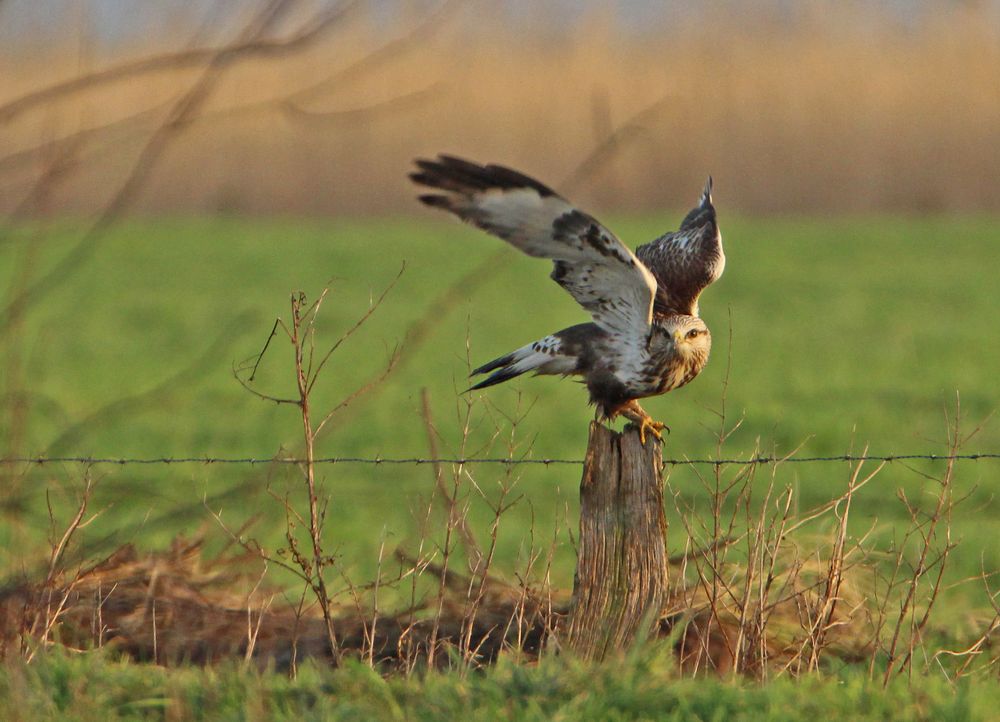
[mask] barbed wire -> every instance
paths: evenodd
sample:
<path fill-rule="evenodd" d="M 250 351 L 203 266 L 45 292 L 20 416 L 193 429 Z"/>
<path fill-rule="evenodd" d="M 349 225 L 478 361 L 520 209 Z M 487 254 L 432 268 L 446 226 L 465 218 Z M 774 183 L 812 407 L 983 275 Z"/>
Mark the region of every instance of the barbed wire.
<path fill-rule="evenodd" d="M 726 458 L 719 459 L 703 458 L 686 459 L 664 458 L 663 463 L 670 466 L 702 465 L 719 466 L 740 465 L 765 465 L 787 463 L 866 462 L 887 462 L 919 460 L 934 461 L 971 461 L 1000 459 L 1000 453 L 939 454 L 926 453 L 880 455 L 866 454 L 851 454 L 805 457 L 783 456 L 757 456 L 744 459 Z M 73 463 L 85 465 L 160 465 L 183 464 L 228 465 L 287 464 L 297 465 L 307 463 L 306 459 L 294 457 L 152 457 L 145 458 L 123 457 L 67 456 L 48 457 L 42 456 L 29 456 L 0 458 L 0 464 L 8 465 L 15 464 L 40 465 L 63 463 Z M 583 465 L 584 459 L 482 457 L 400 458 L 376 456 L 372 457 L 326 457 L 313 459 L 314 464 L 427 465 L 443 464 L 464 465 L 478 464 L 521 465 Z"/>

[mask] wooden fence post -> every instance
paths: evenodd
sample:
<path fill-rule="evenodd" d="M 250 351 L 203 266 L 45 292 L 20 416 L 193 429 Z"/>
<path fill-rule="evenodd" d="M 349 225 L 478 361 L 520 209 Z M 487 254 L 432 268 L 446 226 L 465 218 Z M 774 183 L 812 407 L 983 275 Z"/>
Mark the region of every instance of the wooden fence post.
<path fill-rule="evenodd" d="M 630 428 L 621 434 L 595 421 L 590 427 L 588 446 L 581 483 L 581 502 L 577 565 L 567 638 L 568 646 L 585 659 L 600 660 L 614 651 L 626 649 L 635 641 L 646 637 L 666 598 L 668 578 L 666 543 L 666 522 L 663 501 L 662 442 L 650 436 L 644 448 L 637 430 Z"/>

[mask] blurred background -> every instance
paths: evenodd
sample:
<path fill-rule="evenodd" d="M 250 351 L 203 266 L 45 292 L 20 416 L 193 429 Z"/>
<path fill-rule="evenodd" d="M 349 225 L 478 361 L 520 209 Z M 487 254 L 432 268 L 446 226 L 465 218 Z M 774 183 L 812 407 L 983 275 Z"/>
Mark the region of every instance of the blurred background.
<path fill-rule="evenodd" d="M 84 559 L 126 540 L 157 544 L 223 516 L 235 527 L 260 516 L 259 537 L 280 546 L 285 520 L 279 499 L 302 493 L 299 470 L 290 465 L 7 463 L 24 457 L 267 458 L 302 453 L 302 424 L 295 407 L 262 402 L 232 377 L 260 355 L 277 316 L 289 321 L 288 293 L 301 288 L 313 300 L 329 285 L 316 336 L 321 351 L 349 332 L 314 389 L 314 409 L 339 409 L 316 447 L 319 456 L 381 458 L 492 456 L 580 460 L 593 413 L 576 383 L 524 378 L 477 395 L 463 394 L 469 369 L 582 318 L 580 308 L 546 277 L 547 267 L 419 205 L 407 176 L 414 157 L 446 152 L 513 166 L 554 187 L 604 220 L 632 247 L 678 225 L 711 173 L 729 260 L 724 278 L 705 293 L 701 310 L 715 337 L 712 361 L 697 382 L 645 405 L 673 428 L 665 454 L 673 458 L 746 457 L 757 454 L 945 453 L 958 411 L 969 433 L 994 411 L 1000 398 L 1000 288 L 994 275 L 1000 256 L 1000 2 L 726 0 L 719 2 L 467 0 L 0 0 L 0 503 L 0 570 L 24 569 L 78 504 L 85 478 L 99 480 L 92 507 L 103 514 L 85 533 Z M 330 464 L 322 472 L 333 498 L 327 519 L 342 551 L 369 572 L 381 546 L 426 534 L 436 479 L 429 465 Z M 571 581 L 573 548 L 564 532 L 575 527 L 579 466 L 449 468 L 475 485 L 462 491 L 484 529 L 497 494 L 515 484 L 524 497 L 500 543 L 508 561 L 532 546 L 524 538 L 560 540 L 557 568 Z M 963 529 L 982 542 L 965 560 L 965 571 L 996 567 L 997 465 L 986 460 L 964 466 L 971 500 Z M 889 466 L 855 521 L 888 537 L 910 514 L 895 496 L 903 486 L 917 499 L 939 466 Z M 848 468 L 828 462 L 782 467 L 777 484 L 795 485 L 804 509 L 840 493 Z M 295 393 L 288 342 L 279 335 L 260 363 L 253 389 L 282 397 Z M 705 498 L 705 468 L 677 466 L 669 482 L 694 508 Z M 995 422 L 965 444 L 965 451 L 998 451 L 1000 432 Z M 369 321 L 350 331 L 405 265 L 405 272 Z"/>
<path fill-rule="evenodd" d="M 0 125 L 0 211 L 22 207 L 39 176 L 62 164 L 35 212 L 88 213 L 108 203 L 139 162 L 157 166 L 129 199 L 128 210 L 148 213 L 363 214 L 411 213 L 417 210 L 402 172 L 415 155 L 446 151 L 520 167 L 604 210 L 643 211 L 680 208 L 695 198 L 705 176 L 712 172 L 728 209 L 748 213 L 970 212 L 1000 209 L 1000 3 L 994 0 L 863 2 L 740 0 L 704 3 L 631 0 L 484 1 L 172 0 L 7 0 L 0 4 Z M 191 108 L 176 107 L 192 91 Z"/>

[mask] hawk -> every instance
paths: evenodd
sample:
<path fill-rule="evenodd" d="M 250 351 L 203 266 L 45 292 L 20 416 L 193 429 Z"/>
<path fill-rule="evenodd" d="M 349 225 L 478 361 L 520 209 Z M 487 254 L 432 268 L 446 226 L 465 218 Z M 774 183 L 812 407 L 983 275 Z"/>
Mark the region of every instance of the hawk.
<path fill-rule="evenodd" d="M 533 178 L 501 165 L 482 165 L 445 154 L 434 160 L 418 159 L 411 180 L 436 191 L 418 196 L 425 205 L 443 209 L 509 243 L 529 255 L 553 260 L 552 278 L 592 315 L 592 321 L 563 329 L 476 368 L 472 375 L 491 374 L 471 389 L 485 388 L 531 371 L 541 374 L 582 376 L 600 416 L 610 420 L 621 414 L 638 426 L 643 444 L 647 430 L 659 438 L 666 425 L 650 418 L 637 401 L 687 385 L 706 365 L 711 347 L 711 334 L 699 315 L 698 299 L 702 291 L 721 276 L 726 262 L 712 198 L 712 178 L 708 179 L 697 206 L 686 215 L 677 231 L 669 232 L 633 252 L 597 220 Z"/>

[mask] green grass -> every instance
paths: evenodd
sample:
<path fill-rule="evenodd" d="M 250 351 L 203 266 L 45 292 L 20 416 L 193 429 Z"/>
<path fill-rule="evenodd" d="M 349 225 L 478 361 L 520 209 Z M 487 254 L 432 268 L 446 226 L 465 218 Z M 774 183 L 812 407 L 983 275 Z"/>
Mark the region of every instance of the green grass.
<path fill-rule="evenodd" d="M 765 684 L 709 679 L 677 679 L 668 662 L 639 654 L 613 664 L 586 666 L 554 658 L 529 667 L 503 662 L 488 670 L 463 677 L 456 673 L 431 673 L 422 678 L 384 678 L 363 665 L 351 664 L 335 671 L 306 665 L 295 679 L 238 667 L 159 669 L 115 660 L 109 655 L 98 653 L 72 657 L 52 652 L 31 666 L 12 661 L 0 668 L 0 712 L 6 720 L 108 720 L 121 719 L 400 720 L 783 720 L 849 719 L 854 720 L 991 720 L 1000 701 L 1000 687 L 991 679 L 965 679 L 955 685 L 935 676 L 914 685 L 899 677 L 886 689 L 848 668 L 824 678 L 777 679 Z"/>
<path fill-rule="evenodd" d="M 259 353 L 277 316 L 288 319 L 288 292 L 299 288 L 313 297 L 333 281 L 320 317 L 318 346 L 337 339 L 406 263 L 405 273 L 372 319 L 336 353 L 316 388 L 315 408 L 328 408 L 381 371 L 396 344 L 403 343 L 401 364 L 382 386 L 340 414 L 316 451 L 322 456 L 428 456 L 420 390 L 427 387 L 443 454 L 461 454 L 460 418 L 468 365 L 489 360 L 555 329 L 584 320 L 583 312 L 547 276 L 547 264 L 510 252 L 449 305 L 431 307 L 441 294 L 500 247 L 499 242 L 456 224 L 409 220 L 356 221 L 218 219 L 130 221 L 114 229 L 90 258 L 42 294 L 5 343 L 5 359 L 17 358 L 30 412 L 18 428 L 19 452 L 34 455 L 265 457 L 299 445 L 300 423 L 293 408 L 260 401 L 233 380 L 232 364 Z M 644 405 L 672 427 L 665 454 L 675 457 L 713 456 L 731 335 L 732 364 L 726 400 L 729 423 L 744 419 L 723 450 L 724 456 L 747 456 L 758 443 L 765 453 L 838 454 L 870 447 L 873 453 L 945 452 L 945 418 L 958 392 L 968 431 L 1000 403 L 1000 286 L 994 279 L 1000 256 L 1000 222 L 993 218 L 724 220 L 728 271 L 702 298 L 702 312 L 713 331 L 716 351 L 707 369 L 692 385 Z M 234 716 L 254 705 L 316 716 L 430 716 L 438 696 L 442 711 L 489 719 L 501 709 L 510 716 L 631 718 L 673 714 L 704 719 L 816 716 L 814 704 L 840 705 L 873 718 L 905 699 L 912 718 L 975 718 L 983 696 L 933 685 L 914 697 L 901 684 L 886 695 L 855 677 L 760 688 L 629 678 L 636 687 L 587 692 L 586 672 L 506 667 L 465 681 L 447 676 L 384 683 L 358 669 L 291 682 L 243 680 L 235 670 L 150 673 L 105 660 L 97 673 L 135 690 L 103 701 L 123 717 L 157 713 L 194 695 L 217 695 L 204 704 Z M 282 543 L 284 514 L 271 495 L 299 491 L 295 469 L 196 465 L 97 467 L 96 521 L 81 532 L 77 555 L 91 558 L 127 541 L 160 548 L 174 535 L 206 528 L 217 544 L 223 537 L 205 505 L 234 527 L 257 516 L 251 533 L 272 548 Z M 429 466 L 345 465 L 321 467 L 330 502 L 326 538 L 358 581 L 371 578 L 380 545 L 414 544 L 434 481 Z M 526 378 L 489 390 L 475 406 L 467 455 L 505 455 L 512 418 L 531 408 L 514 433 L 516 456 L 581 459 L 592 414 L 581 387 L 566 380 Z M 572 585 L 573 552 L 565 531 L 576 526 L 578 466 L 518 467 L 513 495 L 521 499 L 502 520 L 496 568 L 509 574 L 535 549 L 557 539 L 553 579 L 560 588 Z M 5 481 L 5 515 L 0 526 L 0 569 L 14 575 L 44 559 L 50 532 L 46 501 L 65 519 L 82 483 L 80 465 L 33 466 Z M 996 494 L 1000 489 L 1000 462 L 980 460 L 958 466 L 957 494 L 969 496 L 955 516 L 951 581 L 1000 566 Z M 926 507 L 933 485 L 916 472 L 941 472 L 941 464 L 891 464 L 856 499 L 852 518 L 858 534 L 875 523 L 878 539 L 889 540 L 908 521 L 896 489 Z M 59 658 L 22 672 L 6 671 L 40 710 L 74 709 L 88 682 L 74 661 Z M 850 471 L 844 463 L 782 466 L 776 482 L 795 486 L 800 507 L 814 506 L 841 492 Z M 293 389 L 290 345 L 279 337 L 266 354 L 255 388 L 284 396 Z M 29 270 L 39 276 L 73 246 L 76 232 L 67 226 L 39 245 Z M 961 626 L 969 605 L 985 605 L 981 585 L 948 591 L 944 626 Z M 671 218 L 623 219 L 611 224 L 632 246 L 677 223 Z M 14 235 L 0 256 L 0 284 L 9 289 L 20 272 L 28 236 Z M 687 500 L 703 509 L 707 498 L 694 469 L 679 467 L 669 482 Z M 1000 452 L 1000 425 L 992 422 L 968 445 L 967 451 Z M 332 688 L 365 708 L 320 711 L 320 691 Z M 474 467 L 483 494 L 496 499 L 503 467 Z M 490 510 L 473 494 L 473 527 L 484 531 Z M 51 675 L 69 675 L 64 697 L 57 700 Z M 670 547 L 683 545 L 681 525 L 671 520 Z M 635 697 L 635 707 L 613 708 L 615 694 Z M 418 320 L 425 332 L 419 342 L 403 338 Z M 527 685 L 524 700 L 509 698 L 518 684 Z M 232 691 L 242 684 L 255 688 L 249 696 Z"/>
<path fill-rule="evenodd" d="M 297 288 L 314 295 L 332 278 L 333 288 L 323 316 L 332 337 L 364 311 L 370 293 L 385 287 L 405 261 L 408 270 L 376 318 L 336 360 L 326 381 L 330 400 L 376 371 L 387 352 L 441 291 L 499 248 L 499 242 L 461 226 L 407 221 L 372 223 L 219 220 L 134 222 L 115 230 L 91 259 L 48 294 L 30 314 L 21 342 L 31 368 L 29 388 L 51 404 L 32 428 L 30 447 L 35 451 L 157 455 L 164 452 L 265 453 L 294 438 L 295 425 L 264 409 L 230 379 L 230 362 L 257 353 L 277 315 L 287 316 L 287 292 Z M 804 443 L 804 453 L 839 453 L 869 441 L 876 452 L 928 450 L 941 439 L 943 408 L 959 390 L 970 419 L 993 411 L 998 396 L 1000 357 L 996 319 L 1000 296 L 993 272 L 1000 259 L 1000 224 L 992 220 L 729 221 L 724 227 L 729 262 L 725 277 L 705 293 L 701 310 L 715 334 L 716 356 L 695 385 L 647 404 L 675 427 L 671 445 L 677 453 L 705 454 L 713 443 L 702 427 L 712 424 L 724 372 L 730 312 L 734 339 L 730 407 L 747 419 L 733 446 L 741 450 L 757 438 L 783 452 Z M 414 454 L 426 452 L 416 391 L 428 385 L 441 415 L 454 404 L 454 384 L 464 387 L 466 332 L 476 363 L 584 317 L 566 293 L 547 280 L 547 264 L 511 253 L 472 292 L 438 316 L 429 340 L 412 354 L 379 401 L 329 443 L 331 452 Z M 590 418 L 578 388 L 544 379 L 522 381 L 490 392 L 505 404 L 517 389 L 541 400 L 530 427 L 545 430 L 537 450 L 541 455 L 579 455 L 582 435 L 576 422 Z M 166 401 L 127 415 L 129 424 L 99 423 L 52 447 L 67 427 L 114 400 L 147 390 L 191 364 L 221 334 L 229 345 L 202 364 L 196 378 L 170 388 Z M 631 243 L 649 237 L 672 220 L 613 223 Z M 57 258 L 74 240 L 67 232 L 45 246 L 46 257 Z M 277 347 L 267 361 L 275 373 L 288 371 Z M 994 427 L 979 443 L 996 448 L 1000 435 Z M 4 265 L 15 271 L 14 255 L 8 246 Z M 369 426 L 395 420 L 393 429 Z"/>
<path fill-rule="evenodd" d="M 42 297 L 15 338 L 32 404 L 21 450 L 32 454 L 118 456 L 269 456 L 281 448 L 296 449 L 300 427 L 293 408 L 264 403 L 238 387 L 231 365 L 260 351 L 276 316 L 288 318 L 288 293 L 299 288 L 314 296 L 332 279 L 319 330 L 331 342 L 356 319 L 406 262 L 406 272 L 372 320 L 336 354 L 317 388 L 316 408 L 330 407 L 379 371 L 393 349 L 441 292 L 497 250 L 500 242 L 456 224 L 412 221 L 359 222 L 208 219 L 130 222 L 114 230 L 90 259 Z M 647 402 L 648 411 L 672 425 L 666 455 L 699 458 L 713 454 L 732 321 L 732 365 L 727 402 L 730 420 L 745 419 L 727 444 L 726 455 L 747 455 L 758 440 L 764 452 L 826 455 L 871 448 L 874 453 L 945 452 L 945 411 L 959 394 L 969 430 L 996 408 L 1000 395 L 1000 334 L 996 323 L 1000 292 L 993 273 L 1000 258 L 1000 224 L 991 219 L 724 220 L 729 263 L 725 276 L 703 296 L 702 311 L 715 335 L 715 355 L 701 377 L 682 390 Z M 381 389 L 340 414 L 317 451 L 324 456 L 412 457 L 428 455 L 419 390 L 427 386 L 444 453 L 457 453 L 460 436 L 456 414 L 467 371 L 466 339 L 472 364 L 487 360 L 585 316 L 547 276 L 547 264 L 511 252 L 454 303 L 434 313 L 422 343 L 403 347 L 402 363 Z M 239 499 L 218 502 L 230 521 L 273 505 L 264 491 L 267 474 L 259 469 L 188 466 L 101 468 L 100 500 L 108 523 L 88 530 L 90 542 L 113 531 L 113 541 L 136 539 L 155 544 L 208 517 L 200 501 L 241 484 Z M 415 501 L 431 487 L 427 467 L 343 466 L 323 468 L 330 492 L 333 533 L 359 565 L 371 561 L 381 526 L 397 541 L 413 532 Z M 487 391 L 493 417 L 481 409 L 468 451 L 481 451 L 501 415 L 532 408 L 518 430 L 519 452 L 547 458 L 582 458 L 591 413 L 582 388 L 566 380 L 526 378 Z M 995 493 L 1000 464 L 981 461 L 960 466 L 960 486 L 973 494 L 959 520 L 960 533 L 996 567 Z M 519 486 L 543 530 L 567 504 L 572 516 L 578 478 L 575 467 L 522 468 Z M 857 511 L 888 524 L 903 518 L 895 488 L 922 489 L 920 477 L 894 464 L 865 492 Z M 803 506 L 821 502 L 844 486 L 845 465 L 791 466 L 779 481 L 797 484 Z M 292 390 L 290 346 L 279 339 L 268 351 L 256 387 L 282 396 Z M 612 224 L 633 245 L 677 221 L 671 218 L 622 220 Z M 39 274 L 75 242 L 71 228 L 48 240 L 32 270 Z M 68 466 L 33 471 L 33 478 L 68 484 L 68 499 L 81 470 Z M 968 450 L 1000 450 L 1000 424 L 989 424 Z M 699 487 L 692 469 L 675 470 L 671 482 L 697 499 Z M 37 494 L 21 521 L 36 530 L 46 520 Z M 9 245 L 3 283 L 19 267 Z M 516 528 L 504 551 L 514 553 L 522 536 Z M 488 487 L 498 470 L 479 468 Z M 22 546 L 7 561 L 20 567 Z M 516 527 L 532 511 L 525 502 Z M 6 524 L 4 535 L 27 533 Z"/>

